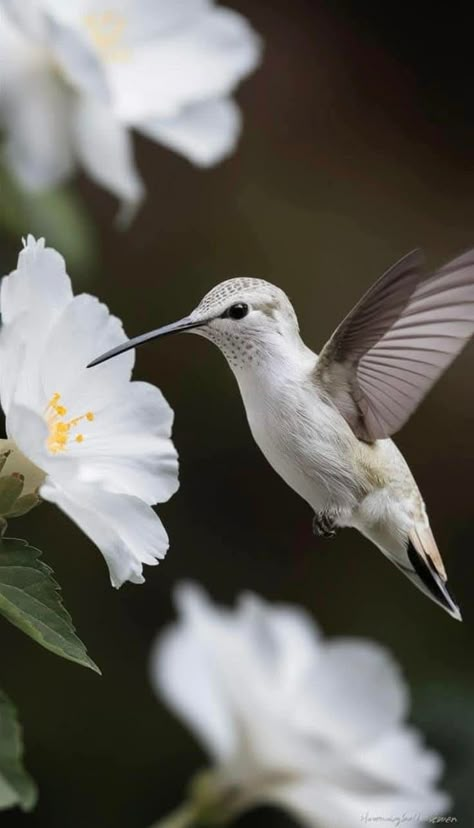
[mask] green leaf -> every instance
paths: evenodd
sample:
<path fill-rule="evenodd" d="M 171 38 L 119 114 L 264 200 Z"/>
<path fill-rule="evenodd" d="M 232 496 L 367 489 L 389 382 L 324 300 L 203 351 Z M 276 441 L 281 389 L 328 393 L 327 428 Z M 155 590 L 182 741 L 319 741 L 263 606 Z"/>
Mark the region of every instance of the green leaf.
<path fill-rule="evenodd" d="M 6 695 L 0 689 L 0 810 L 18 805 L 25 811 L 31 810 L 37 802 L 37 792 L 35 784 L 23 766 L 23 752 L 22 735 L 15 708 Z"/>
<path fill-rule="evenodd" d="M 70 616 L 63 604 L 60 595 L 60 587 L 54 579 L 52 569 L 40 559 L 41 552 L 23 540 L 2 538 L 0 542 L 0 613 L 16 626 L 44 647 L 60 656 L 100 673 L 99 669 L 87 654 L 85 646 L 77 636 Z"/>
<path fill-rule="evenodd" d="M 17 240 L 30 233 L 38 237 L 44 235 L 49 245 L 59 250 L 64 256 L 72 275 L 84 280 L 88 278 L 97 267 L 97 254 L 98 244 L 94 227 L 82 202 L 74 188 L 65 186 L 39 193 L 31 193 L 22 188 L 4 164 L 0 163 L 0 226 Z"/>

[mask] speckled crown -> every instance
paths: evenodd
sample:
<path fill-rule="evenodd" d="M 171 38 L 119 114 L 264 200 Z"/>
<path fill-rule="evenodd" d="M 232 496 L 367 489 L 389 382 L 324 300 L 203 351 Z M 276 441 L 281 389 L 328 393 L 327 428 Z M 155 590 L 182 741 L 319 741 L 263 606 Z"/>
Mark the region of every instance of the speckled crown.
<path fill-rule="evenodd" d="M 239 277 L 229 279 L 220 283 L 210 290 L 203 298 L 197 307 L 195 311 L 205 313 L 211 310 L 216 306 L 225 305 L 232 296 L 247 290 L 254 290 L 259 289 L 280 299 L 286 297 L 282 290 L 265 280 L 251 277 Z"/>

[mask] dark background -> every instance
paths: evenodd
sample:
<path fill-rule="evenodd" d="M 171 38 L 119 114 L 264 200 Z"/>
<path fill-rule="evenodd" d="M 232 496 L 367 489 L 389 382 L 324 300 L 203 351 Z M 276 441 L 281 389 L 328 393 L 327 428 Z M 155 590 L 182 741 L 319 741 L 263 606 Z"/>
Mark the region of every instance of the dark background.
<path fill-rule="evenodd" d="M 271 470 L 250 438 L 236 384 L 221 355 L 207 342 L 183 336 L 145 347 L 138 354 L 136 376 L 160 385 L 176 412 L 174 438 L 181 455 L 181 489 L 160 511 L 172 541 L 168 557 L 158 568 L 146 570 L 147 584 L 111 590 L 103 558 L 88 539 L 52 506 L 44 505 L 14 525 L 14 534 L 31 539 L 54 568 L 79 632 L 103 672 L 102 678 L 45 652 L 6 623 L 0 624 L 1 685 L 16 700 L 24 724 L 28 766 L 40 785 L 40 802 L 34 814 L 1 813 L 1 828 L 142 828 L 181 802 L 187 778 L 207 761 L 192 737 L 154 698 L 147 678 L 147 659 L 152 638 L 173 615 L 171 596 L 174 584 L 186 578 L 200 581 L 215 598 L 228 603 L 243 589 L 255 590 L 268 598 L 305 604 L 329 635 L 365 635 L 387 645 L 400 661 L 414 695 L 413 719 L 447 759 L 445 783 L 456 800 L 452 813 L 466 826 L 474 825 L 474 722 L 472 512 L 473 447 L 472 346 L 448 371 L 397 439 L 420 485 L 465 621 L 461 626 L 426 599 L 366 541 L 348 529 L 329 545 L 312 538 L 310 509 Z M 96 223 L 100 249 L 100 271 L 74 285 L 100 295 L 123 320 L 130 336 L 184 316 L 213 284 L 233 275 L 255 275 L 273 281 L 287 291 L 298 312 L 304 339 L 316 351 L 357 298 L 388 265 L 415 246 L 423 246 L 432 267 L 474 245 L 474 165 L 472 29 L 463 5 L 393 4 L 389 3 L 251 0 L 228 3 L 246 14 L 267 42 L 263 66 L 238 92 L 246 123 L 238 154 L 212 171 L 198 171 L 176 155 L 140 139 L 136 151 L 150 195 L 129 233 L 115 232 L 113 200 L 83 179 L 78 184 Z M 241 826 L 289 826 L 286 817 L 270 810 L 246 816 Z M 13 267 L 19 245 L 0 241 L 4 270 Z"/>

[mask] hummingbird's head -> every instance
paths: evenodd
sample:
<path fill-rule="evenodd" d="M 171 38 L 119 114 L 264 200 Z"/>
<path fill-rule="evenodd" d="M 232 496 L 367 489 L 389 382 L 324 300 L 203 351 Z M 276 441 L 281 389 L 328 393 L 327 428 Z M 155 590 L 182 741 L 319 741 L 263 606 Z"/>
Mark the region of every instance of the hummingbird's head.
<path fill-rule="evenodd" d="M 222 282 L 209 291 L 191 314 L 189 318 L 198 324 L 192 331 L 208 339 L 218 346 L 232 367 L 237 368 L 250 363 L 258 356 L 273 348 L 281 340 L 298 334 L 298 321 L 293 308 L 286 294 L 279 288 L 263 280 L 255 278 L 234 278 Z"/>
<path fill-rule="evenodd" d="M 297 318 L 290 301 L 282 290 L 268 282 L 255 278 L 233 278 L 220 283 L 206 294 L 190 315 L 176 322 L 130 340 L 100 356 L 91 363 L 90 367 L 155 338 L 174 333 L 186 332 L 198 334 L 215 343 L 226 357 L 231 367 L 238 368 L 247 365 L 280 347 L 299 336 Z"/>

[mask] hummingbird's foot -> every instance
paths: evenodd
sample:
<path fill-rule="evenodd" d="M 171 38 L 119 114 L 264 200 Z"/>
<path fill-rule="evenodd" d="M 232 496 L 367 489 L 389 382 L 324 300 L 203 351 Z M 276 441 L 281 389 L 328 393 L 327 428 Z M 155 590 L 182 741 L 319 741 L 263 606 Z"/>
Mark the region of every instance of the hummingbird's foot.
<path fill-rule="evenodd" d="M 333 538 L 336 534 L 337 524 L 336 525 L 337 514 L 336 510 L 320 511 L 314 515 L 312 524 L 313 534 L 317 536 L 329 539 Z"/>

